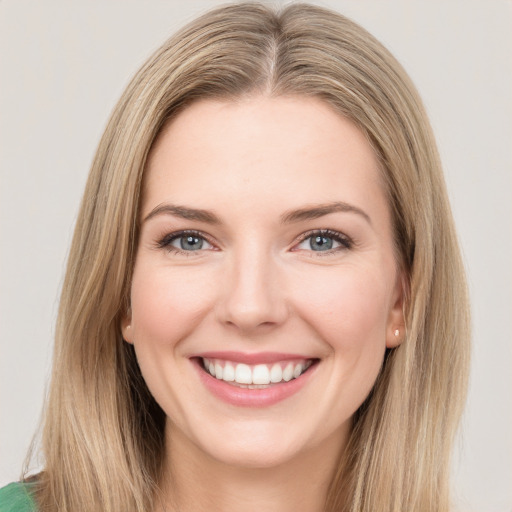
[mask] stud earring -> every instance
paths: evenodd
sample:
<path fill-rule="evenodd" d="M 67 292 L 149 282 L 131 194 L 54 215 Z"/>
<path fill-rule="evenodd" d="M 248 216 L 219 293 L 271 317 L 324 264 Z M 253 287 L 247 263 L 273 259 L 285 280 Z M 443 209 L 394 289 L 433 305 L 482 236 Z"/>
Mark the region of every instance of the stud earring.
<path fill-rule="evenodd" d="M 399 329 L 396 329 L 394 332 L 394 336 L 397 337 L 398 337 L 400 333 Z"/>

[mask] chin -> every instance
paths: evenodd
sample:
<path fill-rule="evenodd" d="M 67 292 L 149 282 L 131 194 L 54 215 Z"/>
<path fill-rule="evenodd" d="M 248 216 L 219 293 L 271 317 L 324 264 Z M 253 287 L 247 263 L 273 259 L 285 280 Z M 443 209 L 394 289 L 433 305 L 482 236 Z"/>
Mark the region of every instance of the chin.
<path fill-rule="evenodd" d="M 293 433 L 286 429 L 286 422 L 253 421 L 237 422 L 233 420 L 229 426 L 221 426 L 217 429 L 204 429 L 196 433 L 195 439 L 191 439 L 194 445 L 208 458 L 222 464 L 239 468 L 271 468 L 285 464 L 300 456 L 307 448 L 307 437 L 299 432 Z"/>
<path fill-rule="evenodd" d="M 293 450 L 275 446 L 270 443 L 263 447 L 259 445 L 250 445 L 242 444 L 233 446 L 226 450 L 220 451 L 216 451 L 210 455 L 219 463 L 242 469 L 267 469 L 276 468 L 292 461 L 297 456 L 301 454 Z"/>

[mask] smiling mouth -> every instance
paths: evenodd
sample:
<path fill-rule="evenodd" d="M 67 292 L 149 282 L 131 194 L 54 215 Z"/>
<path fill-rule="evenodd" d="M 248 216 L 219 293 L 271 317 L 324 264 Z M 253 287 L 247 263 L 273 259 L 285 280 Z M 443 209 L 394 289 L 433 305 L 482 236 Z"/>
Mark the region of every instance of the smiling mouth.
<path fill-rule="evenodd" d="M 255 389 L 264 389 L 287 382 L 298 378 L 302 375 L 314 364 L 318 362 L 318 359 L 302 359 L 282 361 L 269 364 L 261 364 L 251 365 L 243 363 L 238 363 L 226 360 L 201 357 L 199 359 L 205 372 L 209 373 L 214 378 L 240 388 Z"/>

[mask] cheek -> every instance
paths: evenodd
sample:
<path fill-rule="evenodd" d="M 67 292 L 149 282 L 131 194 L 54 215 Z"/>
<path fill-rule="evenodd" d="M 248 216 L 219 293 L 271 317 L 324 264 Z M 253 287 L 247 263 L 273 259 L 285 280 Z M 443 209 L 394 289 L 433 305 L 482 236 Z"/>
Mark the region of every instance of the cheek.
<path fill-rule="evenodd" d="M 340 418 L 348 420 L 365 400 L 373 387 L 383 363 L 386 345 L 386 329 L 389 311 L 389 288 L 383 276 L 372 271 L 362 272 L 346 268 L 341 272 L 336 272 L 327 279 L 308 280 L 306 289 L 297 297 L 296 307 L 300 309 L 302 318 L 306 320 L 315 336 L 319 336 L 326 349 L 325 363 L 329 379 L 325 387 L 325 408 L 331 411 L 327 425 L 335 429 Z M 327 401 L 330 396 L 336 396 L 335 402 Z M 324 399 L 317 402 L 320 408 Z"/>
<path fill-rule="evenodd" d="M 357 367 L 363 376 L 365 371 L 374 374 L 380 367 L 385 349 L 387 324 L 389 315 L 390 291 L 385 274 L 367 268 L 346 267 L 327 273 L 323 276 L 316 275 L 314 279 L 303 279 L 302 286 L 294 292 L 296 306 L 302 316 L 327 346 L 333 356 L 345 370 L 347 375 L 349 370 Z"/>
<path fill-rule="evenodd" d="M 132 326 L 135 343 L 148 342 L 157 345 L 164 345 L 175 344 L 193 330 L 202 317 L 204 311 L 213 301 L 213 287 L 207 285 L 212 281 L 200 272 L 192 272 L 178 268 L 161 268 L 153 269 L 143 264 L 135 268 L 131 293 L 132 319 Z"/>
<path fill-rule="evenodd" d="M 183 370 L 183 358 L 179 357 L 181 343 L 201 322 L 212 301 L 212 290 L 205 286 L 205 276 L 183 269 L 153 264 L 141 258 L 135 268 L 132 282 L 131 297 L 131 328 L 133 332 L 132 339 L 140 368 L 145 381 L 152 395 L 169 416 L 176 418 L 183 417 L 184 411 L 180 396 L 188 392 L 193 393 L 189 382 L 178 377 Z M 176 378 L 181 383 L 176 387 Z"/>

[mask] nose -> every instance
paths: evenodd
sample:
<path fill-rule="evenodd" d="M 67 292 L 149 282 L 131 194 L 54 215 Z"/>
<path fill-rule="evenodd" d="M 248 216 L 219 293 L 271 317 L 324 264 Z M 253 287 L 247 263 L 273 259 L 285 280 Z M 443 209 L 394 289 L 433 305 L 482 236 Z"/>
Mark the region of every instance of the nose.
<path fill-rule="evenodd" d="M 239 254 L 233 254 L 228 268 L 222 281 L 223 289 L 221 294 L 222 298 L 218 305 L 218 318 L 223 324 L 235 328 L 242 333 L 250 334 L 267 330 L 282 324 L 288 315 L 288 309 L 283 286 L 283 272 L 273 255 L 267 251 L 248 248 Z"/>

